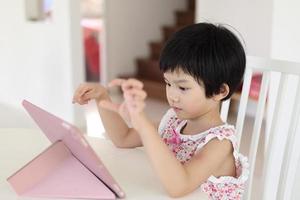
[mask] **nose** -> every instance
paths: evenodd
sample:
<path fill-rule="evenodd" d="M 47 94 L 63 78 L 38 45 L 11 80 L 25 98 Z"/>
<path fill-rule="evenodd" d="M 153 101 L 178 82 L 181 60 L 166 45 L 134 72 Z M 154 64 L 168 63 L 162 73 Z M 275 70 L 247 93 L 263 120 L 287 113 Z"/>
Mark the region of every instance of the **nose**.
<path fill-rule="evenodd" d="M 168 92 L 168 96 L 170 101 L 173 102 L 178 102 L 179 101 L 179 97 L 174 90 L 170 89 Z"/>
<path fill-rule="evenodd" d="M 179 98 L 174 96 L 170 96 L 170 100 L 173 102 L 178 102 L 179 100 Z"/>

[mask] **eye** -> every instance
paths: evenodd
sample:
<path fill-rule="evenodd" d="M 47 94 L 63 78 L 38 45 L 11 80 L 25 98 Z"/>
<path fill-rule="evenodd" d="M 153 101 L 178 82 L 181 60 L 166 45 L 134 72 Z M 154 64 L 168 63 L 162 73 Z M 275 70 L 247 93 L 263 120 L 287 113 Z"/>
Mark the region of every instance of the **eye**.
<path fill-rule="evenodd" d="M 178 88 L 182 91 L 185 91 L 189 89 L 190 88 L 180 87 Z"/>
<path fill-rule="evenodd" d="M 165 82 L 168 87 L 170 87 L 172 85 L 169 83 Z"/>

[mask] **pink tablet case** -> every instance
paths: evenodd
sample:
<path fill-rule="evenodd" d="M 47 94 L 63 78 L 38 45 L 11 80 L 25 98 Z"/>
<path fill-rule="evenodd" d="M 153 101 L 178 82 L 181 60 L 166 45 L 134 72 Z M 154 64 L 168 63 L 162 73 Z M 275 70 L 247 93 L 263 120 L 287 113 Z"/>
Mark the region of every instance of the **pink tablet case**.
<path fill-rule="evenodd" d="M 107 199 L 124 198 L 125 194 L 110 174 L 82 134 L 79 129 L 27 101 L 23 100 L 23 105 L 28 112 L 44 133 L 52 143 L 52 145 L 23 167 L 7 179 L 18 195 L 22 195 L 36 197 L 51 197 L 74 198 Z"/>

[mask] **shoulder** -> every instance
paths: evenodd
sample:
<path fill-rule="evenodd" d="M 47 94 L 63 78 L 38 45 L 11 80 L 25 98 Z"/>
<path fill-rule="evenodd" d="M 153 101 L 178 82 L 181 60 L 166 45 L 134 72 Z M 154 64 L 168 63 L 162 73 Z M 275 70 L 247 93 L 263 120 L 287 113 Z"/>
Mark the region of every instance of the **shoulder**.
<path fill-rule="evenodd" d="M 201 142 L 197 148 L 197 151 L 201 150 L 199 149 L 207 148 L 207 146 L 212 146 L 216 145 L 221 146 L 228 149 L 232 150 L 232 146 L 234 148 L 238 147 L 237 146 L 236 131 L 233 125 L 226 124 L 216 127 L 214 127 L 206 131 L 205 135 L 201 140 Z"/>
<path fill-rule="evenodd" d="M 211 140 L 212 139 L 217 139 L 221 141 L 225 139 L 226 139 L 234 143 L 236 142 L 236 131 L 234 126 L 229 124 L 225 124 L 220 126 L 219 126 L 209 129 L 207 134 L 206 139 L 207 142 Z"/>
<path fill-rule="evenodd" d="M 213 171 L 217 170 L 224 162 L 230 155 L 231 157 L 234 150 L 233 149 L 232 143 L 228 140 L 220 140 L 216 138 L 214 138 L 210 140 L 210 141 L 197 151 L 191 160 L 192 161 L 199 164 L 208 163 L 206 164 L 210 167 L 208 168 L 215 169 Z"/>
<path fill-rule="evenodd" d="M 203 148 L 202 150 L 217 152 L 218 152 L 224 155 L 229 155 L 227 154 L 232 153 L 233 148 L 232 143 L 231 141 L 227 139 L 223 139 L 221 140 L 217 138 L 212 138 L 211 140 L 207 142 L 207 143 Z"/>

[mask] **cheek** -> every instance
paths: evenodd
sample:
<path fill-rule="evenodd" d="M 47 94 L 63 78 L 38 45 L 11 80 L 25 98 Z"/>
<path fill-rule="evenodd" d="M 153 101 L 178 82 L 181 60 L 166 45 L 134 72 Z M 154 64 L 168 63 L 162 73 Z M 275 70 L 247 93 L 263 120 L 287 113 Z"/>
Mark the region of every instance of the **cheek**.
<path fill-rule="evenodd" d="M 166 91 L 166 95 L 168 98 L 169 94 L 169 87 L 167 86 L 165 87 Z"/>
<path fill-rule="evenodd" d="M 169 103 L 169 97 L 170 95 L 168 87 L 166 87 L 166 97 Z"/>
<path fill-rule="evenodd" d="M 193 104 L 198 104 L 202 102 L 203 100 L 201 96 L 197 95 L 193 94 L 195 93 L 189 92 L 188 93 L 181 95 L 183 96 L 185 101 L 190 103 Z"/>
<path fill-rule="evenodd" d="M 195 98 L 186 96 L 186 98 L 184 98 L 182 102 L 185 106 L 188 111 L 192 113 L 195 112 L 199 112 L 199 110 L 205 109 L 206 105 L 207 106 L 205 102 L 204 103 L 203 99 L 199 98 Z"/>

